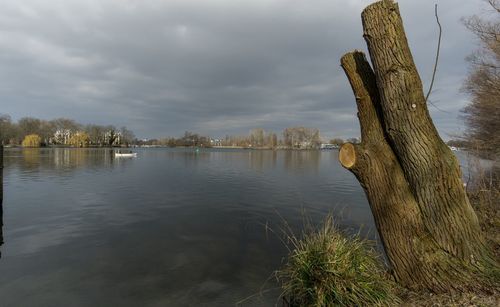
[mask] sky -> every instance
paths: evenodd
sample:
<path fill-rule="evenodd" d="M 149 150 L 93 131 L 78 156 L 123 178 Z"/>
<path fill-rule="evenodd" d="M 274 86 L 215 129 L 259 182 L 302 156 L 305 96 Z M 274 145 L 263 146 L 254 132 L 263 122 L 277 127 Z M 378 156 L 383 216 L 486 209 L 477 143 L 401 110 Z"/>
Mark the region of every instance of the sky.
<path fill-rule="evenodd" d="M 71 118 L 81 123 L 112 124 L 118 127 L 127 126 L 140 138 L 157 138 L 182 135 L 186 130 L 215 137 L 247 134 L 251 128 L 262 128 L 280 133 L 285 127 L 300 126 L 319 128 L 324 139 L 356 137 L 359 133 L 354 97 L 339 63 L 341 55 L 354 49 L 367 50 L 362 35 L 360 12 L 372 1 L 356 0 L 31 0 L 1 0 L 0 19 L 0 113 L 10 115 L 14 121 L 26 116 L 48 119 L 62 117 Z M 477 48 L 478 42 L 459 20 L 472 14 L 487 14 L 487 6 L 480 0 L 400 0 L 399 6 L 412 52 L 426 90 L 429 86 L 436 52 L 438 29 L 434 15 L 434 3 L 438 3 L 439 16 L 443 29 L 440 59 L 433 91 L 429 99 L 437 107 L 429 106 L 434 122 L 443 138 L 462 133 L 464 128 L 458 112 L 468 103 L 468 97 L 459 90 L 469 70 L 465 57 Z"/>

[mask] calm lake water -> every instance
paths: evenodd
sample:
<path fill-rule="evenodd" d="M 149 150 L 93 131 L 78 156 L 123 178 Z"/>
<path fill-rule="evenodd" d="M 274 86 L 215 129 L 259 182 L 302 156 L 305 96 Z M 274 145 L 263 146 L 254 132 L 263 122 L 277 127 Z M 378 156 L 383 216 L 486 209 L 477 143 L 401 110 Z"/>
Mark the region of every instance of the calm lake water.
<path fill-rule="evenodd" d="M 280 237 L 267 230 L 266 226 L 279 232 L 285 221 L 299 234 L 305 215 L 316 224 L 332 211 L 342 228 L 357 232 L 361 226 L 369 237 L 374 237 L 373 220 L 363 192 L 356 179 L 338 164 L 338 151 L 274 151 L 165 149 L 137 149 L 138 158 L 114 158 L 110 149 L 6 149 L 4 155 L 3 244 L 0 248 L 0 306 L 232 306 L 250 296 L 241 306 L 271 306 L 276 304 L 280 292 L 273 278 L 273 271 L 279 268 L 287 251 Z"/>

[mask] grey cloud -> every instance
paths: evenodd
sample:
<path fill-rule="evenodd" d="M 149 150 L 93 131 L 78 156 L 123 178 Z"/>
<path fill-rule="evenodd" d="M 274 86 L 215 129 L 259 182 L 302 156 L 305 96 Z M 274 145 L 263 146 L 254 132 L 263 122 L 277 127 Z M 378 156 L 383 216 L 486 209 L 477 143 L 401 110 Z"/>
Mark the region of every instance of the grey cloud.
<path fill-rule="evenodd" d="M 181 134 L 185 130 L 194 130 L 214 136 L 243 133 L 254 127 L 261 127 L 279 132 L 287 126 L 302 125 L 320 128 L 324 136 L 350 137 L 359 134 L 353 97 L 339 64 L 340 55 L 352 49 L 364 49 L 359 12 L 369 1 L 336 1 L 318 0 L 304 1 L 266 0 L 244 1 L 217 0 L 211 1 L 109 0 L 21 1 L 7 0 L 0 12 L 0 112 L 12 114 L 14 118 L 33 116 L 44 118 L 69 117 L 85 123 L 106 123 L 129 126 L 139 137 L 158 137 Z M 451 0 L 440 0 L 441 18 L 445 28 L 441 61 L 432 98 L 440 108 L 450 113 L 431 111 L 441 133 L 459 130 L 461 122 L 456 119 L 458 110 L 468 102 L 458 90 L 467 70 L 464 58 L 474 47 L 472 37 L 460 23 L 459 18 L 473 12 L 480 0 L 458 4 Z M 426 86 L 430 77 L 437 33 L 433 14 L 433 1 L 408 1 L 399 1 L 410 43 L 423 80 Z"/>

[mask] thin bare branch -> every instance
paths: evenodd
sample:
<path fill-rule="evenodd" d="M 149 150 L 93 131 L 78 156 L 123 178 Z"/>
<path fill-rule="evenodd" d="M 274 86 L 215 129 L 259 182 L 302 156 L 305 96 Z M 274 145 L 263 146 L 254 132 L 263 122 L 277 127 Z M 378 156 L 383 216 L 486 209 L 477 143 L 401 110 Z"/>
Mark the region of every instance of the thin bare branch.
<path fill-rule="evenodd" d="M 431 81 L 429 89 L 425 99 L 428 103 L 428 99 L 432 90 L 435 78 L 440 51 L 440 47 L 442 34 L 442 27 L 439 20 L 438 13 L 438 6 L 439 5 L 435 4 L 435 13 L 436 21 L 438 25 L 439 29 L 439 35 L 437 49 L 434 67 Z M 432 105 L 438 109 L 436 106 L 431 103 L 431 105 Z"/>
<path fill-rule="evenodd" d="M 494 9 L 498 12 L 500 13 L 500 5 L 498 0 L 488 0 L 488 2 L 492 7 Z"/>

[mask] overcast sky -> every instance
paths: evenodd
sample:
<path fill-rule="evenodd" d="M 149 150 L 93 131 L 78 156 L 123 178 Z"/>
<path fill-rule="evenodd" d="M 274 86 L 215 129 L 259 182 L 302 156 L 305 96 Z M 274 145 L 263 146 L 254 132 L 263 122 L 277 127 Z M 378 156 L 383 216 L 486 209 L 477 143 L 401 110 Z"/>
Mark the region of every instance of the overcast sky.
<path fill-rule="evenodd" d="M 354 98 L 339 63 L 340 56 L 353 49 L 367 50 L 362 35 L 360 15 L 363 8 L 372 1 L 356 0 L 72 0 L 0 0 L 0 113 L 9 114 L 15 120 L 27 116 L 49 119 L 66 116 L 82 123 L 111 124 L 129 127 L 139 138 L 150 137 L 177 136 L 188 130 L 215 137 L 227 134 L 246 134 L 252 128 L 260 127 L 278 132 L 288 126 L 318 127 L 323 137 L 350 137 L 359 135 Z M 463 130 L 458 111 L 467 103 L 467 97 L 459 91 L 467 72 L 465 57 L 476 48 L 477 42 L 460 22 L 460 17 L 487 12 L 482 0 L 400 0 L 399 5 L 412 51 L 426 89 L 429 85 L 435 53 L 438 33 L 434 17 L 434 3 L 438 2 L 443 32 L 441 58 L 431 99 L 442 111 L 430 106 L 434 121 L 444 139 Z"/>

